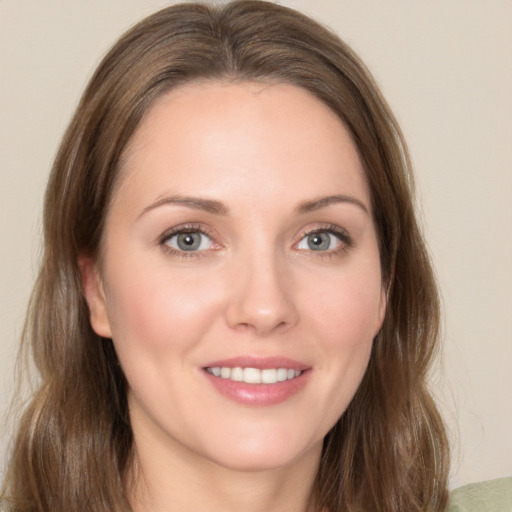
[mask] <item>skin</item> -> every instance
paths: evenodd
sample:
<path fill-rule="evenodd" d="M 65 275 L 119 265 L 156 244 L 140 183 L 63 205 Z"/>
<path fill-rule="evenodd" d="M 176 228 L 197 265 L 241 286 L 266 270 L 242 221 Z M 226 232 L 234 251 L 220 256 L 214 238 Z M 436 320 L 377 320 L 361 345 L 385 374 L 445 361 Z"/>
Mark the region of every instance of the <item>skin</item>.
<path fill-rule="evenodd" d="M 135 510 L 305 511 L 307 499 L 318 466 L 324 437 L 347 407 L 365 372 L 374 340 L 385 315 L 385 296 L 381 275 L 378 246 L 366 179 L 355 147 L 337 115 L 308 92 L 288 84 L 214 83 L 184 85 L 159 99 L 144 118 L 125 153 L 119 181 L 107 217 L 99 264 L 83 257 L 80 264 L 93 327 L 99 335 L 112 338 L 129 384 L 128 396 L 136 449 L 131 500 Z M 280 403 L 268 406 L 241 404 L 219 393 L 205 375 L 204 366 L 213 361 L 245 355 L 289 357 L 309 367 L 307 382 L 299 391 Z M 165 239 L 170 230 L 185 224 L 189 230 L 204 230 L 199 251 L 180 252 L 176 236 Z M 221 202 L 223 211 L 209 211 L 196 202 L 176 202 L 176 198 L 191 197 Z M 313 251 L 308 234 L 320 230 L 329 248 Z M 348 198 L 321 202 L 317 199 L 336 195 Z"/>

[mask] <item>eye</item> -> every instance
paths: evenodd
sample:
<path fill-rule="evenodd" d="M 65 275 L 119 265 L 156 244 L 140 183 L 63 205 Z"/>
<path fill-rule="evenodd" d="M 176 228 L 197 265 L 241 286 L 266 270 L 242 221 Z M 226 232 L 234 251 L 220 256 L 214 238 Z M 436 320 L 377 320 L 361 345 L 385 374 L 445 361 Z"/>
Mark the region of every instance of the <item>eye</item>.
<path fill-rule="evenodd" d="M 306 234 L 299 242 L 296 246 L 296 249 L 320 252 L 337 252 L 345 249 L 350 246 L 351 242 L 350 238 L 346 233 L 329 228 L 330 229 L 317 229 L 312 232 Z"/>
<path fill-rule="evenodd" d="M 162 242 L 162 245 L 165 245 L 177 251 L 190 252 L 203 251 L 211 248 L 213 244 L 212 238 L 198 230 L 183 230 L 167 236 Z"/>

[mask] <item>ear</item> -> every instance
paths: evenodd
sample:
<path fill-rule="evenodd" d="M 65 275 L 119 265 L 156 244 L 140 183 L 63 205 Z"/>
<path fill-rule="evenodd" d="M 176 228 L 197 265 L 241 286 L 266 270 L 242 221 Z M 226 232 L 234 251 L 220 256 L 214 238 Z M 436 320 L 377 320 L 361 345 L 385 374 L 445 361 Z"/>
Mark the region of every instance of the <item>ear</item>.
<path fill-rule="evenodd" d="M 92 258 L 88 256 L 81 255 L 78 259 L 78 264 L 81 277 L 82 286 L 89 309 L 90 315 L 90 322 L 93 329 L 99 336 L 107 338 L 112 337 L 108 315 L 106 301 L 103 284 L 98 270 L 96 264 Z"/>

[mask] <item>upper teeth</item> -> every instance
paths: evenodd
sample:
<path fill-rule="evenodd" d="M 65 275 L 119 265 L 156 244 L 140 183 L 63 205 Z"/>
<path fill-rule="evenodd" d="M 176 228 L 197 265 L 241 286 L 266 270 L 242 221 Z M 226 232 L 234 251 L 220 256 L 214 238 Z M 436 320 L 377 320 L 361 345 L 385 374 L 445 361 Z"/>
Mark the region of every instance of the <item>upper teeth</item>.
<path fill-rule="evenodd" d="M 242 381 L 251 384 L 273 384 L 277 382 L 281 382 L 292 379 L 299 376 L 302 372 L 298 370 L 283 368 L 265 369 L 261 370 L 256 368 L 226 367 L 210 367 L 205 370 L 214 376 L 232 380 L 235 381 Z"/>

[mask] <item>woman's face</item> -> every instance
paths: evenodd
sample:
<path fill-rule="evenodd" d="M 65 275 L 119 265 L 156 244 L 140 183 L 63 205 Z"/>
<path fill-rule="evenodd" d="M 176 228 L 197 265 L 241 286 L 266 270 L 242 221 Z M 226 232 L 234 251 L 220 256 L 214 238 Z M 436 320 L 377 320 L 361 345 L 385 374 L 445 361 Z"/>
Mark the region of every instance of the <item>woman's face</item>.
<path fill-rule="evenodd" d="M 337 116 L 309 93 L 291 85 L 251 83 L 202 83 L 180 87 L 158 100 L 138 128 L 126 152 L 119 181 L 107 216 L 98 274 L 91 262 L 81 265 L 93 328 L 98 334 L 112 338 L 129 386 L 130 413 L 137 448 L 158 458 L 171 455 L 192 460 L 208 460 L 226 467 L 244 470 L 283 467 L 308 456 L 318 460 L 323 438 L 350 403 L 367 367 L 373 339 L 382 324 L 385 307 L 377 240 L 366 179 L 354 145 Z"/>

